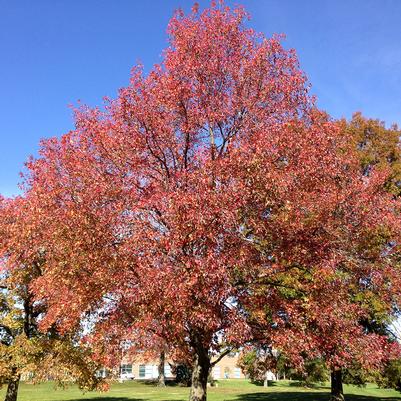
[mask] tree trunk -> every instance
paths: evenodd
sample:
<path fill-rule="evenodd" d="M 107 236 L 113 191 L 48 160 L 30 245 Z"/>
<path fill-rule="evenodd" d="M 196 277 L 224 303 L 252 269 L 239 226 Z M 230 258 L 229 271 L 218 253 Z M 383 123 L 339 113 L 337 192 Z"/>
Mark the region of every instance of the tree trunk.
<path fill-rule="evenodd" d="M 264 387 L 268 387 L 268 371 L 266 371 L 265 374 L 264 383 Z"/>
<path fill-rule="evenodd" d="M 17 401 L 18 390 L 20 378 L 19 374 L 17 377 L 12 380 L 8 383 L 7 390 L 5 398 L 5 401 Z"/>
<path fill-rule="evenodd" d="M 206 401 L 207 382 L 209 373 L 211 368 L 210 358 L 208 354 L 208 350 L 199 347 L 196 351 L 197 353 L 193 364 L 192 381 L 189 399 L 191 401 Z"/>
<path fill-rule="evenodd" d="M 163 350 L 160 355 L 158 369 L 158 386 L 160 387 L 164 387 L 165 385 L 165 370 L 164 372 L 165 366 L 165 353 Z"/>
<path fill-rule="evenodd" d="M 340 369 L 333 369 L 331 373 L 331 401 L 344 401 L 343 389 L 342 378 L 342 370 Z"/>

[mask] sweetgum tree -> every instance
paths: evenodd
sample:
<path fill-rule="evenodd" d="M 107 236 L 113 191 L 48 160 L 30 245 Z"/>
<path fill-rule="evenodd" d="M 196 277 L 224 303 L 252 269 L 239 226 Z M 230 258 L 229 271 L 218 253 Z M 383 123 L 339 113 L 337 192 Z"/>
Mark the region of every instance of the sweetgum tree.
<path fill-rule="evenodd" d="M 96 376 L 96 372 L 99 367 L 92 359 L 90 349 L 79 344 L 79 333 L 75 331 L 61 335 L 52 327 L 43 332 L 39 330 L 39 324 L 41 317 L 46 311 L 46 299 L 36 299 L 30 284 L 41 275 L 41 271 L 45 258 L 44 248 L 33 250 L 31 238 L 31 222 L 29 211 L 29 202 L 22 198 L 17 198 L 12 200 L 0 199 L 0 266 L 1 270 L 0 285 L 0 386 L 6 384 L 7 389 L 4 401 L 17 401 L 19 382 L 22 375 L 29 375 L 32 381 L 37 382 L 45 380 L 51 375 L 58 384 L 73 380 L 77 382 L 80 388 L 89 389 L 102 386 L 101 382 Z"/>
<path fill-rule="evenodd" d="M 295 53 L 283 49 L 278 38 L 267 39 L 244 26 L 246 12 L 213 5 L 200 14 L 196 7 L 188 17 L 179 12 L 171 19 L 168 30 L 170 45 L 165 51 L 163 62 L 145 76 L 139 67 L 133 69 L 130 84 L 102 110 L 82 107 L 76 111 L 76 129 L 61 137 L 42 142 L 40 157 L 29 162 L 25 184 L 30 203 L 32 249 L 40 245 L 47 249 L 43 272 L 32 285 L 37 297 L 47 301 L 47 313 L 41 322 L 42 330 L 54 325 L 62 332 L 74 327 L 85 315 L 91 332 L 87 339 L 98 349 L 97 359 L 105 363 L 115 364 L 121 355 L 120 343 L 134 344 L 136 333 L 147 333 L 145 337 L 168 345 L 171 353 L 189 359 L 193 366 L 190 400 L 205 401 L 207 377 L 214 363 L 235 347 L 252 338 L 268 346 L 283 347 L 296 339 L 296 346 L 288 354 L 297 365 L 302 365 L 301 350 L 311 350 L 321 337 L 316 335 L 311 339 L 310 323 L 315 318 L 330 340 L 339 336 L 345 344 L 353 341 L 352 318 L 359 315 L 343 296 L 342 288 L 355 281 L 353 266 L 363 266 L 358 257 L 359 248 L 376 233 L 381 232 L 386 243 L 399 232 L 394 216 L 398 209 L 393 200 L 379 193 L 380 176 L 363 180 L 352 152 L 337 127 L 315 110 L 307 92 L 305 76 L 299 69 Z M 384 253 L 377 251 L 365 268 L 372 272 L 378 267 L 387 266 L 398 241 Z M 347 266 L 346 274 L 337 274 L 338 266 Z M 323 318 L 318 310 L 318 304 L 325 305 Z"/>
<path fill-rule="evenodd" d="M 252 154 L 253 170 L 243 170 L 250 184 L 246 192 L 250 197 L 246 202 L 245 221 L 248 240 L 258 251 L 245 275 L 239 277 L 238 284 L 247 288 L 244 303 L 250 313 L 255 339 L 282 350 L 297 365 L 302 367 L 304 358 L 323 358 L 332 370 L 333 399 L 342 399 L 341 370 L 356 361 L 367 368 L 378 368 L 396 351 L 385 335 L 368 332 L 362 322 L 371 318 L 372 307 L 383 316 L 391 316 L 400 301 L 400 274 L 397 250 L 399 242 L 399 202 L 384 188 L 388 178 L 388 172 L 372 170 L 369 176 L 362 174 L 358 157 L 351 142 L 334 122 L 330 122 L 324 114 L 313 112 L 310 124 L 291 123 L 285 136 L 283 126 L 276 134 L 271 130 L 264 143 L 273 142 L 270 146 L 256 147 L 254 142 L 255 149 Z M 272 149 L 278 153 L 276 160 L 272 156 Z"/>
<path fill-rule="evenodd" d="M 401 180 L 401 154 L 400 141 L 401 131 L 396 124 L 386 128 L 385 122 L 375 119 L 365 117 L 359 112 L 353 114 L 351 121 L 341 120 L 340 125 L 345 134 L 349 136 L 353 144 L 356 148 L 358 157 L 359 157 L 363 174 L 368 175 L 372 169 L 388 170 L 388 177 L 385 184 L 387 190 L 397 196 L 400 196 Z"/>
<path fill-rule="evenodd" d="M 243 203 L 241 186 L 231 177 L 232 164 L 242 140 L 256 131 L 297 118 L 309 107 L 304 78 L 294 54 L 284 50 L 277 39 L 266 39 L 243 26 L 244 11 L 213 7 L 199 15 L 196 10 L 188 17 L 178 13 L 169 23 L 170 47 L 165 51 L 163 64 L 155 67 L 146 77 L 135 67 L 129 86 L 121 90 L 118 99 L 109 102 L 105 112 L 83 108 L 76 112 L 76 129 L 60 138 L 42 143 L 41 158 L 28 164 L 30 171 L 27 182 L 31 198 L 37 200 L 32 210 L 47 251 L 43 276 L 37 280 L 34 288 L 39 296 L 46 297 L 49 308 L 42 327 L 57 324 L 61 331 L 74 325 L 85 311 L 98 311 L 94 332 L 111 344 L 134 335 L 139 330 L 146 330 L 165 340 L 171 346 L 192 356 L 193 371 L 191 400 L 205 400 L 207 376 L 214 362 L 249 335 L 232 279 L 248 247 L 238 224 L 239 211 Z"/>
<path fill-rule="evenodd" d="M 396 197 L 400 195 L 400 165 L 401 156 L 400 137 L 401 132 L 395 123 L 388 128 L 383 121 L 365 117 L 359 111 L 352 116 L 351 121 L 341 120 L 339 125 L 345 134 L 350 136 L 350 140 L 357 151 L 363 176 L 369 177 L 372 171 L 377 170 L 386 172 L 387 177 L 383 183 L 385 189 Z M 399 316 L 399 304 L 393 301 L 393 308 L 383 307 L 383 301 L 381 293 L 376 290 L 369 293 L 360 292 L 358 296 L 360 302 L 364 297 L 369 306 L 369 314 L 360 322 L 366 332 L 384 335 L 388 337 L 389 343 L 397 341 L 392 329 L 394 320 Z M 380 370 L 375 372 L 368 372 L 357 363 L 352 366 L 350 370 L 345 372 L 345 378 L 348 382 L 352 381 L 361 382 L 373 374 L 380 383 L 380 376 L 387 371 L 388 366 L 395 366 L 396 361 L 390 358 Z M 393 258 L 393 264 L 399 263 L 399 257 Z"/>

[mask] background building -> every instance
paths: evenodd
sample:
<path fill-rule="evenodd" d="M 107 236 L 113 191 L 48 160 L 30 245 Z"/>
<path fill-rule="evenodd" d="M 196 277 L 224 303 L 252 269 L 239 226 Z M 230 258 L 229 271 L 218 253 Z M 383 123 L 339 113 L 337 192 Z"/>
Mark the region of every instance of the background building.
<path fill-rule="evenodd" d="M 135 379 L 146 380 L 158 379 L 158 361 L 138 361 L 132 362 L 124 360 L 120 367 L 120 372 L 119 376 L 121 380 L 131 380 Z M 222 379 L 228 379 L 237 378 L 235 379 L 246 378 L 242 371 L 237 365 L 238 359 L 238 353 L 233 353 L 227 355 L 214 366 L 212 370 L 212 377 L 217 380 Z M 165 367 L 165 377 L 167 380 L 171 380 L 175 377 L 172 371 L 170 364 L 166 362 Z M 101 377 L 106 377 L 107 373 L 106 369 L 103 369 L 98 372 Z"/>

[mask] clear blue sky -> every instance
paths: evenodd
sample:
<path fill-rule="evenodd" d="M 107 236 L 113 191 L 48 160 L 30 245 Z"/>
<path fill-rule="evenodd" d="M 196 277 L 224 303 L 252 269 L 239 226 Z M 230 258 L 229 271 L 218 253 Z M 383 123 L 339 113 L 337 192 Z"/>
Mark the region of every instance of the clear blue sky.
<path fill-rule="evenodd" d="M 62 134 L 73 127 L 69 104 L 75 104 L 78 99 L 91 105 L 101 105 L 103 95 L 114 96 L 118 88 L 127 84 L 130 68 L 140 60 L 147 70 L 160 60 L 160 54 L 166 43 L 166 25 L 174 9 L 181 7 L 187 10 L 192 6 L 191 0 L 0 0 L 0 86 L 1 90 L 0 105 L 0 193 L 8 195 L 17 194 L 18 174 L 28 156 L 37 152 L 39 139 Z M 401 123 L 401 0 L 243 0 L 239 1 L 227 1 L 227 5 L 242 3 L 252 15 L 251 26 L 269 36 L 274 32 L 287 34 L 285 46 L 296 48 L 303 69 L 309 77 L 313 92 L 318 98 L 318 105 L 335 117 L 350 117 L 353 112 L 359 110 L 368 116 L 382 119 L 389 124 L 393 122 Z M 209 3 L 201 1 L 201 7 Z"/>

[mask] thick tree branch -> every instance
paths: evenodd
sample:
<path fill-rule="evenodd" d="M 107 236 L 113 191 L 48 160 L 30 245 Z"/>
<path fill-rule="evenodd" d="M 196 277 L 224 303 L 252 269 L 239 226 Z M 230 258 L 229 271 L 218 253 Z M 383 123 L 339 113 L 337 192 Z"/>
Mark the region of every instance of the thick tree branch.
<path fill-rule="evenodd" d="M 215 366 L 218 362 L 219 362 L 227 355 L 231 352 L 232 352 L 233 348 L 229 348 L 227 349 L 220 354 L 216 360 L 211 363 L 211 367 Z"/>

